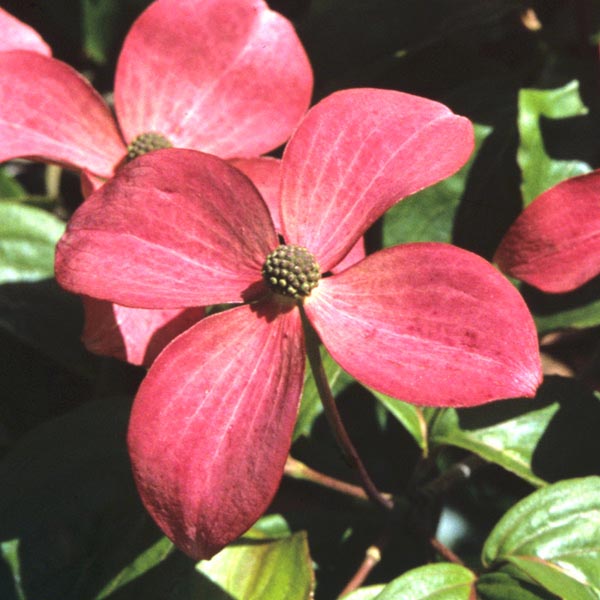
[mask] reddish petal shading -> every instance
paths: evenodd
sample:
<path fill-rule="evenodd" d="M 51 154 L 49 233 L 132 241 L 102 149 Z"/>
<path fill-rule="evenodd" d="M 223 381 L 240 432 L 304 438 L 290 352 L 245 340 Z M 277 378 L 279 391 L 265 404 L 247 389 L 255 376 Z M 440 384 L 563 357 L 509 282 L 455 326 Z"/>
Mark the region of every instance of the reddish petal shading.
<path fill-rule="evenodd" d="M 0 52 L 15 50 L 25 50 L 39 53 L 47 56 L 51 56 L 51 50 L 38 33 L 32 28 L 22 22 L 1 8 L 0 9 L 0 30 L 2 34 L 0 37 Z"/>
<path fill-rule="evenodd" d="M 166 310 L 155 310 L 128 308 L 105 301 L 87 297 L 83 297 L 85 312 L 85 321 L 82 339 L 87 349 L 97 354 L 109 356 L 138 365 L 150 366 L 156 357 L 168 343 L 178 335 L 187 330 L 204 316 L 204 308 L 197 308 Z"/>
<path fill-rule="evenodd" d="M 101 98 L 84 78 L 69 66 L 57 60 L 32 52 L 0 52 L 0 162 L 17 157 L 32 158 L 61 164 L 78 169 L 86 169 L 97 175 L 108 177 L 112 175 L 114 165 L 124 154 L 125 150 L 110 111 Z"/>
<path fill-rule="evenodd" d="M 471 406 L 502 398 L 534 395 L 542 377 L 536 332 L 532 319 L 518 291 L 493 267 L 479 256 L 449 245 L 434 243 L 402 245 L 376 253 L 343 273 L 321 281 L 306 306 L 307 313 L 325 345 L 338 363 L 361 382 L 391 396 L 417 404 L 436 406 Z"/>
<path fill-rule="evenodd" d="M 85 199 L 94 192 L 98 190 L 106 181 L 104 178 L 97 177 L 88 171 L 83 170 L 80 174 L 80 181 L 82 194 Z"/>
<path fill-rule="evenodd" d="M 282 215 L 284 234 L 288 243 L 304 245 L 315 254 L 323 270 L 328 271 L 341 259 L 369 226 L 397 201 L 454 173 L 465 163 L 473 148 L 473 132 L 471 123 L 465 118 L 454 115 L 447 107 L 434 101 L 395 91 L 368 89 L 354 89 L 334 93 L 311 109 L 286 147 L 282 167 Z"/>
<path fill-rule="evenodd" d="M 361 237 L 348 253 L 332 270 L 333 273 L 339 273 L 362 260 L 366 256 L 365 241 L 363 237 Z"/>
<path fill-rule="evenodd" d="M 302 329 L 297 309 L 278 315 L 273 307 L 264 304 L 253 307 L 246 305 L 208 317 L 171 343 L 156 360 L 141 386 L 132 410 L 128 440 L 135 479 L 144 504 L 158 524 L 180 549 L 196 559 L 208 558 L 248 529 L 265 511 L 277 489 L 288 453 L 302 388 L 305 361 Z"/>
<path fill-rule="evenodd" d="M 126 139 L 130 140 L 143 132 L 154 131 L 167 135 L 175 146 L 202 150 L 226 158 L 237 156 L 256 156 L 273 149 L 286 140 L 308 107 L 312 90 L 312 72 L 303 48 L 291 24 L 279 14 L 269 10 L 263 0 L 159 0 L 151 5 L 134 24 L 126 39 L 118 64 L 115 88 L 116 112 Z"/>
<path fill-rule="evenodd" d="M 247 175 L 257 188 L 268 207 L 276 230 L 281 232 L 280 205 L 280 198 L 279 194 L 281 169 L 281 160 L 270 157 L 260 157 L 248 159 L 235 159 L 227 161 Z"/>
<path fill-rule="evenodd" d="M 152 152 L 132 161 L 86 200 L 73 216 L 57 248 L 56 275 L 60 284 L 70 291 L 137 308 L 184 308 L 251 299 L 264 290 L 260 273 L 266 255 L 279 244 L 266 206 L 254 187 L 243 174 L 218 158 L 190 150 L 169 149 Z"/>
<path fill-rule="evenodd" d="M 573 290 L 600 273 L 600 170 L 589 174 L 569 179 L 543 193 L 523 211 L 504 237 L 494 258 L 502 271 L 547 292 L 558 293 Z"/>

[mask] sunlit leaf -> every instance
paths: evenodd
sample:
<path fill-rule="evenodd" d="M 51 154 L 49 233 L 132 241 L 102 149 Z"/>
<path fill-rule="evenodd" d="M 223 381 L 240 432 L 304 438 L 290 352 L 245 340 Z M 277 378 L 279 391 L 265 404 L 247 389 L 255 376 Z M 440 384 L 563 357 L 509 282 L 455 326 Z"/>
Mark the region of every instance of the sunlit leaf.
<path fill-rule="evenodd" d="M 0 203 L 0 283 L 37 280 L 52 276 L 54 271 L 54 247 L 64 230 L 65 224 L 58 219 L 45 211 L 14 202 Z"/>
<path fill-rule="evenodd" d="M 517 157 L 522 173 L 522 192 L 524 204 L 527 205 L 541 193 L 562 180 L 591 171 L 591 167 L 585 162 L 573 160 L 555 160 L 548 155 L 544 142 L 540 120 L 545 117 L 551 119 L 562 119 L 586 114 L 587 110 L 580 98 L 578 81 L 573 81 L 561 88 L 552 90 L 522 89 L 519 95 L 519 112 L 518 123 L 520 138 L 520 144 Z"/>
<path fill-rule="evenodd" d="M 562 481 L 535 492 L 520 502 L 507 512 L 492 531 L 483 548 L 482 559 L 485 566 L 491 568 L 501 567 L 503 563 L 508 563 L 551 592 L 570 600 L 590 600 L 600 598 L 600 477 L 588 477 Z"/>
<path fill-rule="evenodd" d="M 459 565 L 448 563 L 438 563 L 417 568 L 407 572 L 384 587 L 383 591 L 375 598 L 379 600 L 469 600 L 473 597 L 473 586 L 475 582 L 475 574 L 468 569 Z"/>
<path fill-rule="evenodd" d="M 385 586 L 381 584 L 358 588 L 358 589 L 342 597 L 345 600 L 374 600 L 380 592 L 381 593 Z"/>
<path fill-rule="evenodd" d="M 260 541 L 242 538 L 238 543 L 232 544 L 208 561 L 198 563 L 197 569 L 224 592 L 223 598 L 229 598 L 237 600 L 246 600 L 250 598 L 269 598 L 269 600 L 308 600 L 311 596 L 313 585 L 313 575 L 306 534 L 300 532 L 286 538 Z"/>

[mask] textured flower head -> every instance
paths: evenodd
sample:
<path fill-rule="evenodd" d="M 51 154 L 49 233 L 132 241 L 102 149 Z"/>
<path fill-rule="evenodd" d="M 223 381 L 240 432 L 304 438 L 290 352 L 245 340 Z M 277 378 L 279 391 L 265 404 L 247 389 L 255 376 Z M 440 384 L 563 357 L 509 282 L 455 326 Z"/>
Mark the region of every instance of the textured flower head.
<path fill-rule="evenodd" d="M 536 332 L 531 318 L 517 290 L 481 257 L 442 243 L 409 244 L 380 251 L 340 272 L 332 273 L 366 229 L 396 201 L 455 172 L 467 159 L 473 147 L 472 124 L 436 102 L 394 91 L 366 89 L 337 92 L 311 109 L 288 144 L 282 160 L 280 193 L 268 207 L 247 177 L 216 157 L 192 151 L 165 149 L 130 163 L 77 211 L 57 249 L 57 277 L 66 288 L 136 307 L 165 308 L 228 303 L 244 304 L 207 317 L 171 342 L 153 364 L 134 401 L 128 439 L 136 483 L 147 509 L 178 546 L 196 558 L 208 558 L 247 529 L 266 509 L 278 486 L 289 449 L 303 384 L 305 361 L 304 338 L 299 302 L 327 349 L 345 370 L 368 386 L 410 402 L 438 406 L 474 405 L 500 398 L 534 394 L 541 378 Z"/>
<path fill-rule="evenodd" d="M 290 23 L 260 0 L 157 0 L 137 19 L 126 38 L 119 59 L 115 83 L 115 119 L 106 104 L 85 79 L 69 66 L 49 56 L 51 50 L 32 29 L 0 10 L 0 25 L 3 31 L 0 55 L 0 161 L 22 156 L 62 164 L 81 171 L 85 194 L 100 186 L 123 162 L 158 148 L 173 146 L 198 149 L 227 158 L 236 157 L 236 164 L 252 175 L 274 177 L 274 165 L 255 157 L 284 143 L 308 107 L 312 90 L 312 72 L 304 51 Z M 87 348 L 97 353 L 114 356 L 136 364 L 150 364 L 164 344 L 203 316 L 203 309 L 134 310 L 88 297 L 84 298 L 86 317 L 83 338 Z"/>
<path fill-rule="evenodd" d="M 507 232 L 497 250 L 494 259 L 505 273 L 547 292 L 555 293 L 568 292 L 582 285 L 600 273 L 600 170 L 565 180 L 540 195 L 527 207 Z"/>

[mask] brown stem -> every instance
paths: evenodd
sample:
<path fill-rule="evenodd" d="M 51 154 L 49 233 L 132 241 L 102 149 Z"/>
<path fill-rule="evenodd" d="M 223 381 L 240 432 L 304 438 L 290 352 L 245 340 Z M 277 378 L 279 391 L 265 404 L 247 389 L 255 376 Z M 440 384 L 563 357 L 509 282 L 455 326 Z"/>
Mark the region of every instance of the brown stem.
<path fill-rule="evenodd" d="M 363 487 L 369 499 L 390 512 L 394 507 L 394 503 L 390 498 L 381 494 L 371 479 L 342 422 L 323 367 L 318 340 L 307 318 L 301 303 L 299 306 L 305 331 L 307 354 L 326 417 L 331 427 L 337 442 L 350 465 L 357 470 Z"/>
<path fill-rule="evenodd" d="M 372 570 L 381 560 L 382 552 L 389 540 L 389 535 L 384 532 L 377 541 L 366 550 L 364 559 L 356 572 L 338 596 L 340 599 L 358 588 L 362 585 Z"/>
<path fill-rule="evenodd" d="M 365 491 L 362 487 L 342 481 L 319 472 L 315 470 L 303 463 L 289 456 L 286 462 L 284 473 L 285 475 L 294 479 L 307 481 L 355 498 L 364 501 L 370 500 Z M 391 501 L 391 494 L 382 493 L 381 495 Z"/>
<path fill-rule="evenodd" d="M 443 493 L 455 485 L 470 478 L 473 472 L 478 469 L 487 464 L 481 457 L 473 454 L 468 456 L 464 459 L 454 464 L 443 473 L 426 485 L 421 488 L 421 492 L 431 497 L 437 496 Z"/>
<path fill-rule="evenodd" d="M 446 561 L 463 566 L 464 566 L 464 562 L 453 552 L 446 546 L 435 537 L 429 537 L 429 542 L 435 551 L 443 557 Z"/>

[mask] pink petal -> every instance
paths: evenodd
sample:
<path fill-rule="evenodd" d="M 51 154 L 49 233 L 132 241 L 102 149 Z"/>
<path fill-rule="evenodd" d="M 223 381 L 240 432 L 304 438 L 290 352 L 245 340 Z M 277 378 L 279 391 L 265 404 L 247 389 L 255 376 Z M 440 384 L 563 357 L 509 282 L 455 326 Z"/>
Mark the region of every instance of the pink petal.
<path fill-rule="evenodd" d="M 280 197 L 279 192 L 281 168 L 281 160 L 270 157 L 257 157 L 259 158 L 241 159 L 234 159 L 227 161 L 247 175 L 257 188 L 268 207 L 276 230 L 281 232 L 280 205 Z"/>
<path fill-rule="evenodd" d="M 525 209 L 503 238 L 494 258 L 503 272 L 548 292 L 556 293 L 569 291 L 578 287 L 600 273 L 600 170 L 588 174 L 569 179 L 543 193 Z"/>
<path fill-rule="evenodd" d="M 365 241 L 363 237 L 361 237 L 356 244 L 352 247 L 348 253 L 332 270 L 333 273 L 340 273 L 344 270 L 364 259 L 366 255 L 365 245 Z"/>
<path fill-rule="evenodd" d="M 97 354 L 114 357 L 132 364 L 149 366 L 166 345 L 178 335 L 189 328 L 204 316 L 204 309 L 200 307 L 196 308 L 167 310 L 154 310 L 129 308 L 88 297 L 83 297 L 85 312 L 85 322 L 82 339 L 87 349 Z"/>
<path fill-rule="evenodd" d="M 95 191 L 96 191 L 107 181 L 103 178 L 97 177 L 88 171 L 84 170 L 80 174 L 80 181 L 82 194 L 85 199 L 90 195 Z"/>
<path fill-rule="evenodd" d="M 325 345 L 338 363 L 361 382 L 391 396 L 417 404 L 436 406 L 470 406 L 502 398 L 534 395 L 542 377 L 535 326 L 524 302 L 515 288 L 481 257 L 452 246 L 438 243 L 418 243 L 399 246 L 378 252 L 341 274 L 322 280 L 306 304 L 307 313 Z"/>
<path fill-rule="evenodd" d="M 2 34 L 0 37 L 0 52 L 15 50 L 26 50 L 39 53 L 47 56 L 51 56 L 51 50 L 38 33 L 32 28 L 22 22 L 1 8 L 0 9 L 0 30 Z"/>
<path fill-rule="evenodd" d="M 289 243 L 304 245 L 315 254 L 324 272 L 328 271 L 342 258 L 369 226 L 397 201 L 454 173 L 465 163 L 473 148 L 473 132 L 471 123 L 465 118 L 456 116 L 446 106 L 430 100 L 395 91 L 368 89 L 354 89 L 334 93 L 311 109 L 284 151 L 282 170 L 282 216 L 285 240 Z"/>
<path fill-rule="evenodd" d="M 77 169 L 86 169 L 97 175 L 108 177 L 112 175 L 113 167 L 124 154 L 125 150 L 110 111 L 101 98 L 84 78 L 69 66 L 57 60 L 32 52 L 0 52 L 0 162 L 17 157 L 31 158 L 58 163 Z"/>
<path fill-rule="evenodd" d="M 130 140 L 143 132 L 154 131 L 167 135 L 175 146 L 202 150 L 226 158 L 237 156 L 256 156 L 273 149 L 286 140 L 308 107 L 312 90 L 312 72 L 303 48 L 291 24 L 279 14 L 269 10 L 263 0 L 159 0 L 151 5 L 134 24 L 126 39 L 118 64 L 115 88 L 116 112 L 126 139 Z"/>
<path fill-rule="evenodd" d="M 263 303 L 259 308 L 246 305 L 208 317 L 171 343 L 156 360 L 141 386 L 132 410 L 128 440 L 135 479 L 144 504 L 158 524 L 180 549 L 196 559 L 208 558 L 248 529 L 264 512 L 276 492 L 288 453 L 302 387 L 304 367 L 303 337 L 298 310 L 277 314 L 275 308 Z"/>
<path fill-rule="evenodd" d="M 190 150 L 169 149 L 152 152 L 132 161 L 86 200 L 73 216 L 57 248 L 56 273 L 59 283 L 68 290 L 132 307 L 165 309 L 201 306 L 218 303 L 237 302 L 254 297 L 264 289 L 260 273 L 265 257 L 279 244 L 265 203 L 245 176 L 218 158 Z"/>

